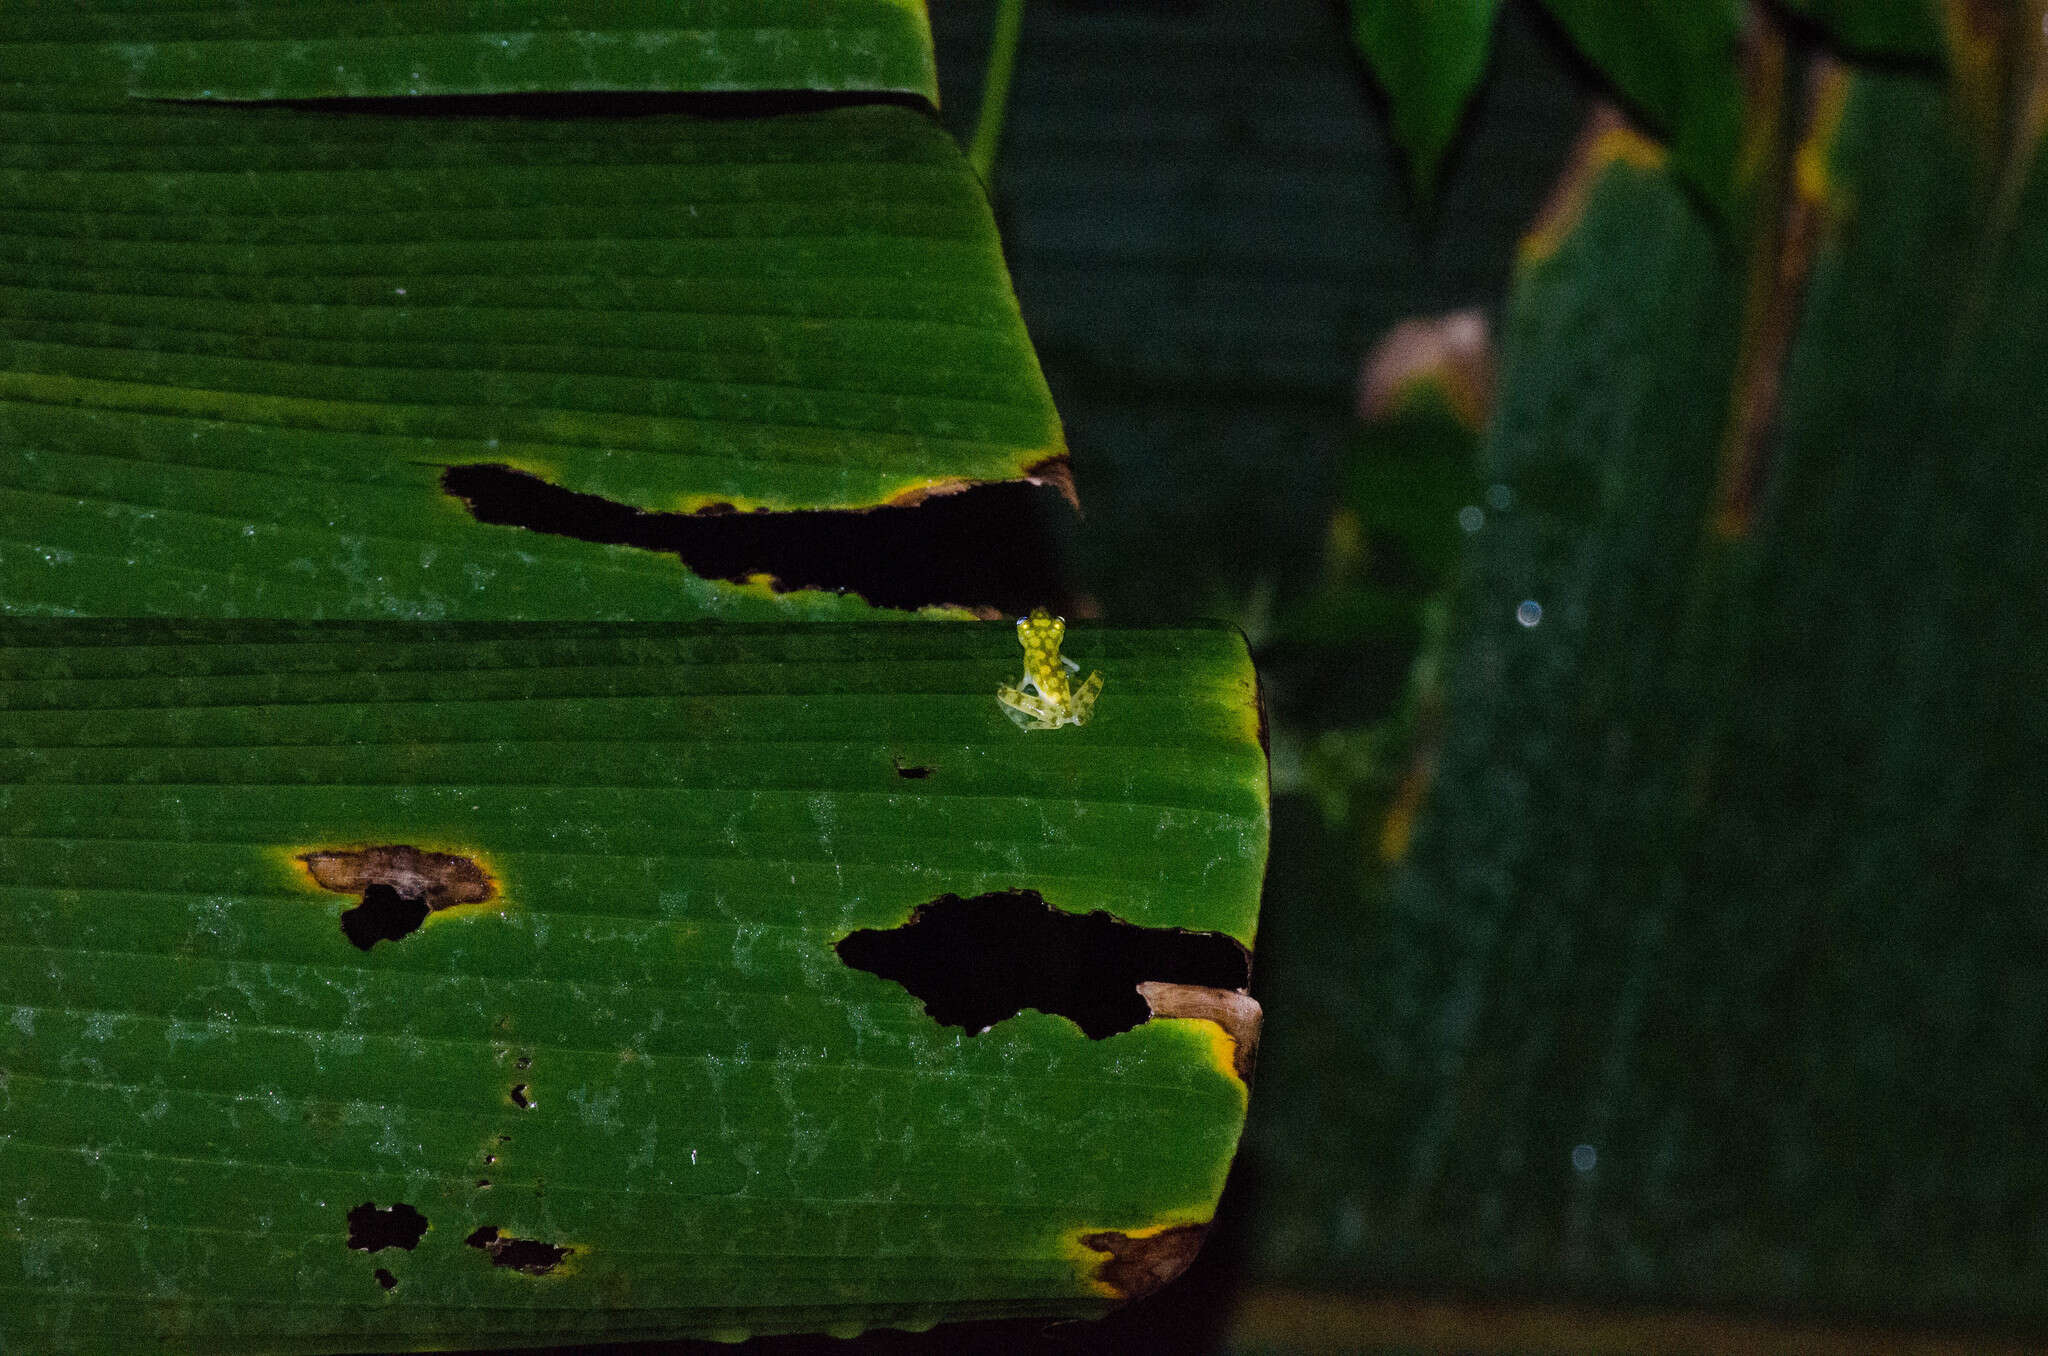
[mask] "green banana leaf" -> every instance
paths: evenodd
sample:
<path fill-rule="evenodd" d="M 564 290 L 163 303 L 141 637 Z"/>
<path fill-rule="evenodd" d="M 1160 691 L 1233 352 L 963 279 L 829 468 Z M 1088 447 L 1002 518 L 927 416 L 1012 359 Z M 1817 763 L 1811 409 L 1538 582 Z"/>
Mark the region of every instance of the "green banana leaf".
<path fill-rule="evenodd" d="M 2016 148 L 1987 163 L 1956 89 L 1916 71 L 1845 68 L 1819 57 L 1773 219 L 1787 223 L 1745 259 L 1655 148 L 1612 125 L 1596 136 L 1526 249 L 1504 332 L 1504 376 L 1483 474 L 1511 491 L 1511 509 L 1486 515 L 1458 601 L 1435 786 L 1403 862 L 1368 882 L 1365 946 L 1344 956 L 1334 923 L 1305 919 L 1266 955 L 1271 991 L 1321 995 L 1274 1023 L 1254 1157 L 1267 1198 L 1254 1225 L 1262 1274 L 1298 1284 L 1451 1288 L 1494 1299 L 1518 1296 L 2040 1331 L 2048 1255 L 2030 1222 L 2048 1207 L 2048 1164 L 2036 1147 L 2043 1096 L 2040 872 L 2048 851 L 2044 558 L 2048 212 L 2039 121 L 2015 120 Z M 1330 1066 L 1352 1068 L 1372 1098 L 1332 1085 Z M 1564 1325 L 1541 1349 L 1591 1350 Z"/>
<path fill-rule="evenodd" d="M 319 111 L 119 102 L 50 87 L 0 87 L 0 504 L 0 607 L 13 612 L 419 618 L 857 615 L 858 598 L 778 595 L 747 577 L 778 573 L 772 558 L 725 570 L 739 584 L 707 582 L 642 549 L 539 532 L 465 507 L 464 473 L 580 495 L 633 525 L 641 512 L 871 508 L 992 481 L 1065 481 L 1062 435 L 1011 293 L 985 197 L 954 143 L 922 113 L 888 103 L 744 118 L 683 113 L 556 118 Z M 877 519 L 868 553 L 900 534 Z"/>
<path fill-rule="evenodd" d="M 0 1345 L 34 1351 L 351 1350 L 904 1326 L 985 1315 L 1090 1315 L 1163 1282 L 1184 1265 L 1213 1209 L 1241 1127 L 1258 1012 L 1242 989 L 1266 847 L 1266 777 L 1254 680 L 1241 638 L 1229 630 L 1075 630 L 1067 651 L 1106 682 L 1090 723 L 1056 730 L 1020 729 L 994 696 L 1021 660 L 1011 626 L 735 626 L 13 621 L 0 622 L 0 898 L 8 954 L 0 1040 L 0 1164 L 13 1224 L 0 1241 Z M 971 934 L 925 956 L 926 969 L 1022 968 L 1124 1014 L 1109 1025 L 1020 988 L 1022 1010 L 961 1017 L 866 958 L 930 907 Z M 1004 915 L 1142 939 L 1116 980 L 1069 936 L 1021 961 L 974 929 Z"/>
<path fill-rule="evenodd" d="M 0 80 L 93 85 L 156 98 L 247 100 L 576 91 L 895 91 L 938 101 L 930 35 L 923 0 L 419 0 L 386 6 L 333 0 L 259 5 L 181 0 L 85 0 L 81 3 L 11 3 L 0 41 Z"/>
<path fill-rule="evenodd" d="M 1486 67 L 1499 0 L 1454 0 L 1450 3 L 1420 0 L 1352 0 L 1353 38 L 1388 94 L 1392 130 L 1408 154 L 1411 175 L 1419 194 L 1432 192 L 1443 160 L 1461 124 L 1467 104 Z"/>
<path fill-rule="evenodd" d="M 1645 124 L 1668 142 L 1675 166 L 1688 183 L 1727 220 L 1735 219 L 1744 139 L 1745 106 L 1743 76 L 1738 62 L 1742 28 L 1735 0 L 1637 0 L 1623 5 L 1601 0 L 1542 0 L 1544 7 L 1582 55 L 1620 94 Z M 1387 95 L 1394 134 L 1408 152 L 1418 183 L 1426 190 L 1485 66 L 1494 5 L 1468 3 L 1418 4 L 1411 0 L 1353 0 L 1355 41 Z"/>
<path fill-rule="evenodd" d="M 1674 166 L 1690 186 L 1726 217 L 1734 212 L 1744 119 L 1743 87 L 1738 61 L 1741 26 L 1736 0 L 1647 0 L 1619 7 L 1602 0 L 1542 0 L 1575 45 L 1655 132 L 1668 139 Z"/>

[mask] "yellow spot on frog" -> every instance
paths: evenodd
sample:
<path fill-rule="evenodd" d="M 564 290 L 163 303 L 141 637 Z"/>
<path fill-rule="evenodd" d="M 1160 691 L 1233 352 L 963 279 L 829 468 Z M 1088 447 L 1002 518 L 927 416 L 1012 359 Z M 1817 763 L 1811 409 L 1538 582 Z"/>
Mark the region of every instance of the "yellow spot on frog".
<path fill-rule="evenodd" d="M 1000 685 L 996 697 L 1014 723 L 1027 730 L 1051 730 L 1066 725 L 1085 725 L 1103 685 L 1103 676 L 1096 671 L 1077 687 L 1070 685 L 1069 672 L 1078 672 L 1079 666 L 1061 657 L 1060 648 L 1065 630 L 1064 620 L 1051 615 L 1041 607 L 1017 623 L 1019 641 L 1024 651 L 1024 674 L 1017 685 Z"/>

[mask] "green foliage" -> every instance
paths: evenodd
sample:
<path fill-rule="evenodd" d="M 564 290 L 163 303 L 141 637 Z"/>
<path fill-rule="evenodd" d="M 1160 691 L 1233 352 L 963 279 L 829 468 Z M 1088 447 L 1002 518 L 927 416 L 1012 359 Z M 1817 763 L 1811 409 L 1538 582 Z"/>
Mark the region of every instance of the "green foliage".
<path fill-rule="evenodd" d="M 1096 1314 L 1178 1271 L 1215 1207 L 1243 1119 L 1257 1005 L 1202 978 L 1180 992 L 1110 986 L 1135 1016 L 1098 1040 L 1039 1003 L 964 1030 L 835 949 L 853 931 L 900 929 L 928 902 L 1018 892 L 1157 932 L 1205 931 L 1243 973 L 1264 861 L 1267 793 L 1257 689 L 1241 639 L 1221 629 L 1074 633 L 1067 648 L 1107 682 L 1086 728 L 1018 730 L 994 695 L 1023 663 L 1011 626 L 675 625 L 696 618 L 824 622 L 875 615 L 859 598 L 700 580 L 655 554 L 490 522 L 452 477 L 491 468 L 545 482 L 565 516 L 745 510 L 866 510 L 995 481 L 1063 479 L 1064 446 L 973 171 L 912 95 L 934 98 L 927 16 L 915 0 L 258 6 L 55 0 L 11 7 L 0 43 L 0 521 L 0 899 L 9 1023 L 0 1039 L 0 1183 L 18 1215 L 0 1270 L 0 1347 L 42 1350 L 338 1350 L 926 1326 L 951 1317 Z"/>
<path fill-rule="evenodd" d="M 1108 1307 L 1088 1234 L 1208 1219 L 1246 1106 L 1230 1043 L 1213 1021 L 1163 1017 L 1094 1041 L 1065 1019 L 1028 1011 L 978 1034 L 938 1025 L 902 987 L 842 964 L 833 944 L 858 928 L 895 928 L 937 895 L 1032 889 L 1059 908 L 1252 940 L 1265 851 L 1265 781 L 1252 670 L 1230 630 L 1072 631 L 1067 649 L 1108 681 L 1093 722 L 1051 734 L 1019 731 L 993 697 L 1020 661 L 1013 628 L 180 623 L 0 621 L 0 909 L 7 940 L 0 1172 L 10 1200 L 0 1342 L 33 1350 L 355 1350 L 924 1324 L 991 1313 L 1082 1315 Z M 432 914 L 417 932 L 357 950 L 336 921 L 357 899 L 315 888 L 298 855 L 383 844 L 468 856 L 490 874 L 496 895 Z M 350 1248 L 350 1211 L 409 1205 L 429 1226 L 415 1247 Z M 518 1270 L 475 1239 L 481 1229 L 572 1250 L 549 1275 Z"/>
<path fill-rule="evenodd" d="M 1547 8 L 1587 58 L 1652 129 L 1669 141 L 1674 163 L 1688 184 L 1723 212 L 1731 210 L 1743 128 L 1743 93 L 1737 62 L 1741 23 L 1734 0 L 1647 0 L 1618 6 L 1605 0 L 1543 0 Z"/>
<path fill-rule="evenodd" d="M 1463 118 L 1465 108 L 1484 71 L 1499 0 L 1352 0 L 1354 39 L 1388 96 L 1394 132 L 1407 153 L 1417 192 L 1426 195 L 1434 189 L 1442 163 Z"/>
<path fill-rule="evenodd" d="M 1849 52 L 1871 56 L 1939 60 L 1943 52 L 1942 26 L 1939 8 L 1943 0 L 1781 0 L 1787 9 L 1819 24 Z"/>
<path fill-rule="evenodd" d="M 1262 1096 L 1289 1099 L 1262 1140 L 1261 1265 L 1275 1276 L 1782 1311 L 1839 1310 L 1874 1320 L 2039 1324 L 2048 1253 L 2023 1223 L 2048 1208 L 2048 1174 L 2032 1146 L 2042 1097 L 2039 873 L 2048 856 L 2042 590 L 2048 291 L 2048 191 L 2038 124 L 2018 123 L 2020 174 L 1990 193 L 1953 91 L 1930 71 L 1842 68 L 1794 48 L 1812 66 L 1782 172 L 1745 258 L 1685 184 L 1686 167 L 1617 131 L 1594 140 L 1524 257 L 1504 328 L 1503 382 L 1481 469 L 1514 506 L 1488 515 L 1456 601 L 1435 786 L 1405 860 L 1368 881 L 1364 948 L 1337 961 L 1334 926 L 1303 922 L 1292 976 L 1267 972 L 1276 992 L 1315 988 L 1321 1010 L 1275 1022 Z M 2015 28 L 2009 68 L 2039 61 L 2039 31 Z M 1329 1066 L 1356 1068 L 1370 1098 L 1330 1086 Z"/>
<path fill-rule="evenodd" d="M 636 509 L 859 507 L 938 486 L 1015 478 L 1064 451 L 1058 423 L 1017 312 L 981 188 L 947 135 L 918 113 L 892 104 L 743 119 L 681 115 L 565 119 L 375 115 L 115 101 L 40 87 L 0 87 L 1 213 L 0 439 L 16 452 L 0 471 L 0 505 L 23 529 L 0 561 L 0 608 L 93 614 L 476 617 L 843 614 L 857 602 L 764 594 L 695 580 L 659 557 L 475 522 L 438 484 L 447 465 L 505 464 Z"/>
<path fill-rule="evenodd" d="M 1675 162 L 1686 181 L 1723 215 L 1734 212 L 1745 113 L 1738 54 L 1740 23 L 1735 0 L 1637 0 L 1623 5 L 1604 0 L 1541 0 L 1578 49 L 1651 129 L 1668 141 Z M 1410 154 L 1419 185 L 1428 187 L 1484 65 L 1494 3 L 1413 4 L 1410 0 L 1354 0 L 1356 40 L 1389 97 L 1395 134 Z"/>
<path fill-rule="evenodd" d="M 409 0 L 403 4 L 366 4 L 337 0 L 295 5 L 189 4 L 174 0 L 88 0 L 75 4 L 12 4 L 0 43 L 0 79 L 101 86 L 152 97 L 252 100 L 580 91 L 898 91 L 936 100 L 935 73 L 924 6 L 916 0 L 527 0 Z"/>
<path fill-rule="evenodd" d="M 1276 791 L 1305 791 L 1317 799 L 1331 825 L 1346 825 L 1362 840 L 1375 833 L 1404 792 L 1419 797 L 1424 788 L 1413 774 L 1416 747 L 1430 740 L 1419 727 L 1432 721 L 1440 704 L 1446 613 L 1461 571 L 1470 524 L 1486 520 L 1486 496 L 1477 475 L 1475 429 L 1427 390 L 1407 407 L 1366 424 L 1345 448 L 1343 494 L 1332 524 L 1320 581 L 1278 613 L 1260 645 L 1259 659 L 1271 668 L 1277 721 L 1274 771 Z"/>

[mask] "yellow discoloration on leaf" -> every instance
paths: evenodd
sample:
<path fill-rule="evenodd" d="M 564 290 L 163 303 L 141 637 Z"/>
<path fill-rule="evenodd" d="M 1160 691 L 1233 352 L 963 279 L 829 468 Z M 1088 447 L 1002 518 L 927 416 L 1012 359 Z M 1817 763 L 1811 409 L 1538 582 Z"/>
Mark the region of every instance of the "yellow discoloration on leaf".
<path fill-rule="evenodd" d="M 2001 137 L 2005 63 L 2001 51 L 2008 14 L 2000 0 L 1941 0 L 1941 24 L 1952 77 L 1951 84 L 1971 126 L 1972 136 L 1987 164 L 1995 162 L 1997 145 Z"/>
<path fill-rule="evenodd" d="M 1846 65 L 1830 62 L 1817 67 L 1812 98 L 1809 127 L 1796 152 L 1794 186 L 1801 199 L 1815 206 L 1834 207 L 1840 189 L 1832 174 L 1831 159 L 1850 92 L 1850 78 Z"/>
<path fill-rule="evenodd" d="M 701 514 L 708 510 L 718 513 L 730 511 L 739 513 L 786 511 L 795 508 L 807 508 L 816 506 L 787 504 L 738 495 L 699 493 L 680 497 L 668 511 L 689 515 Z"/>
<path fill-rule="evenodd" d="M 2021 31 L 2026 43 L 2020 58 L 2020 73 L 2016 83 L 2019 106 L 2013 155 L 2021 165 L 2031 167 L 2044 132 L 2048 130 L 2048 0 L 2030 0 L 2022 6 Z"/>
<path fill-rule="evenodd" d="M 1852 87 L 1848 66 L 1823 56 L 1811 66 L 1804 98 L 1804 129 L 1793 151 L 1789 181 L 1778 218 L 1751 256 L 1741 342 L 1710 521 L 1718 537 L 1739 540 L 1753 529 L 1767 457 L 1767 446 L 1778 412 L 1781 384 L 1818 243 L 1830 224 L 1848 211 L 1848 191 L 1833 172 L 1833 157 Z"/>
<path fill-rule="evenodd" d="M 829 590 L 813 589 L 782 590 L 774 576 L 767 573 L 754 573 L 739 581 L 708 579 L 701 581 L 716 592 L 773 601 L 784 600 L 797 604 L 809 599 L 828 599 L 846 596 Z M 976 620 L 979 616 L 973 609 L 953 604 L 934 604 L 916 608 L 916 615 L 936 620 Z"/>
<path fill-rule="evenodd" d="M 1242 1085 L 1243 1081 L 1236 1069 L 1239 1047 L 1232 1035 L 1217 1021 L 1211 1018 L 1158 1018 L 1152 1019 L 1190 1024 L 1200 1037 L 1209 1063 L 1220 1074 L 1230 1077 Z"/>
<path fill-rule="evenodd" d="M 1398 863 L 1404 858 L 1411 843 L 1415 826 L 1428 788 L 1427 772 L 1412 769 L 1403 778 L 1396 797 L 1386 813 L 1379 830 L 1378 849 L 1382 861 L 1388 864 Z"/>
<path fill-rule="evenodd" d="M 1088 723 L 1104 680 L 1097 671 L 1077 687 L 1070 684 L 1067 670 L 1079 668 L 1061 657 L 1060 650 L 1065 632 L 1065 621 L 1039 608 L 1017 623 L 1018 638 L 1024 652 L 1024 674 L 1017 685 L 1003 684 L 997 690 L 997 699 L 1014 723 L 1027 730 L 1049 730 Z"/>
<path fill-rule="evenodd" d="M 719 580 L 709 580 L 705 581 L 720 591 L 769 599 L 781 598 L 787 595 L 777 589 L 775 576 L 767 573 L 749 574 L 743 581 Z"/>
<path fill-rule="evenodd" d="M 1596 108 L 1582 133 L 1577 150 L 1531 230 L 1521 242 L 1518 260 L 1525 269 L 1551 258 L 1579 221 L 1593 186 L 1608 169 L 1619 164 L 1650 172 L 1664 168 L 1669 158 L 1664 148 L 1627 125 L 1616 108 L 1604 105 Z"/>
<path fill-rule="evenodd" d="M 1247 1091 L 1256 1056 L 1263 1015 L 1260 1005 L 1248 995 L 1238 991 L 1147 980 L 1137 986 L 1152 1012 L 1148 1024 L 1187 1025 L 1212 1067 Z"/>

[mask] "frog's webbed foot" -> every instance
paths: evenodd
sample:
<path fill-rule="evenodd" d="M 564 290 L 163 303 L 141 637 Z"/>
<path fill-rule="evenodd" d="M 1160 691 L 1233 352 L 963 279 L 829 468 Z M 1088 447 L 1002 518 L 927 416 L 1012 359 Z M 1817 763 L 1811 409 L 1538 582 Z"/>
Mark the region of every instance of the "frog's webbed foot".
<path fill-rule="evenodd" d="M 1024 691 L 1017 687 L 1006 684 L 999 687 L 996 695 L 1007 716 L 1022 728 L 1029 730 L 1048 730 L 1058 728 L 1061 714 L 1054 706 L 1040 697 Z"/>

